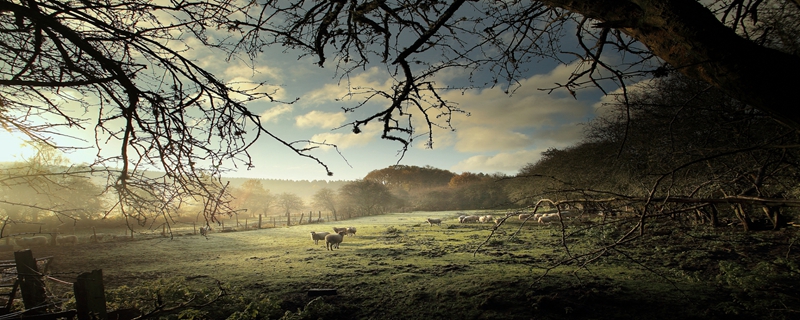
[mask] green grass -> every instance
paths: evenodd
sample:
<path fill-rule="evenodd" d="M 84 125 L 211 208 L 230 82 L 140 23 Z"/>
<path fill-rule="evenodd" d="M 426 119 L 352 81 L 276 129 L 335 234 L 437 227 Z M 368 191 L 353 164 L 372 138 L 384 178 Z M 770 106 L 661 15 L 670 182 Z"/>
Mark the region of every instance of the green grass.
<path fill-rule="evenodd" d="M 725 279 L 719 280 L 713 273 L 719 271 L 719 262 L 722 242 L 687 243 L 685 238 L 651 238 L 641 247 L 628 249 L 642 264 L 633 263 L 623 256 L 610 254 L 583 268 L 575 264 L 555 267 L 542 279 L 546 269 L 566 257 L 558 227 L 527 223 L 517 235 L 511 236 L 519 227 L 519 221 L 512 217 L 489 242 L 491 224 L 458 224 L 458 212 L 415 212 L 390 214 L 336 222 L 225 233 L 213 232 L 207 239 L 198 235 L 176 236 L 172 239 L 154 237 L 101 243 L 83 243 L 74 247 L 33 247 L 34 256 L 54 256 L 49 272 L 54 277 L 70 281 L 79 273 L 102 268 L 107 289 L 155 285 L 151 282 L 160 279 L 179 279 L 191 289 L 214 289 L 220 281 L 237 302 L 228 301 L 229 309 L 218 307 L 196 318 L 224 318 L 236 311 L 251 311 L 258 306 L 269 305 L 290 313 L 286 318 L 365 319 L 547 319 L 585 318 L 590 319 L 645 318 L 656 319 L 699 318 L 752 318 L 761 314 L 770 319 L 785 313 L 765 313 L 773 304 L 748 303 L 733 283 L 755 287 L 762 285 L 732 264 Z M 314 246 L 309 231 L 331 231 L 334 226 L 353 226 L 357 228 L 357 236 L 347 236 L 338 250 L 327 251 L 324 242 Z M 588 233 L 569 239 L 573 254 L 588 251 L 603 232 Z M 305 292 L 314 288 L 337 288 L 339 294 L 312 301 Z M 442 226 L 430 226 L 424 221 L 427 217 L 444 219 Z M 796 281 L 796 272 L 781 280 Z M 2 253 L 1 259 L 13 259 L 12 253 Z M 783 302 L 797 298 L 789 293 Z M 258 318 L 237 314 L 234 318 Z"/>

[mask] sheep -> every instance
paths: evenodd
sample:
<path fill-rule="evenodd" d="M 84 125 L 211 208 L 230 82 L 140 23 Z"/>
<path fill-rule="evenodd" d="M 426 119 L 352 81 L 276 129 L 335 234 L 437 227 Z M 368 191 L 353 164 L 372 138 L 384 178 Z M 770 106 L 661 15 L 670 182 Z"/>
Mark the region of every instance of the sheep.
<path fill-rule="evenodd" d="M 542 224 L 551 222 L 555 221 L 559 221 L 560 218 L 558 214 L 556 213 L 548 213 L 550 214 L 545 214 L 540 217 L 539 216 L 538 223 Z"/>
<path fill-rule="evenodd" d="M 317 242 L 320 240 L 325 240 L 325 237 L 329 234 L 331 233 L 327 232 L 321 232 L 317 233 L 317 232 L 312 231 L 310 232 L 313 242 L 314 240 L 315 245 L 319 243 Z"/>
<path fill-rule="evenodd" d="M 426 219 L 430 226 L 432 227 L 433 224 L 435 224 L 441 227 L 441 224 L 442 220 L 440 219 L 434 219 L 428 218 Z"/>
<path fill-rule="evenodd" d="M 470 215 L 462 219 L 462 223 L 473 222 L 474 222 L 478 221 L 480 217 L 474 215 Z"/>
<path fill-rule="evenodd" d="M 208 234 L 211 230 L 211 226 L 210 225 L 206 225 L 200 228 L 200 235 L 203 236 L 207 236 Z"/>
<path fill-rule="evenodd" d="M 67 235 L 63 236 L 57 236 L 57 237 L 56 241 L 58 245 L 65 245 L 69 244 L 74 245 L 78 243 L 78 240 L 77 236 L 73 235 Z"/>
<path fill-rule="evenodd" d="M 36 246 L 47 245 L 48 243 L 47 237 L 43 236 L 35 236 L 33 237 L 23 237 L 16 239 L 16 242 L 19 246 L 24 247 Z"/>
<path fill-rule="evenodd" d="M 468 217 L 466 216 L 468 215 L 461 215 L 458 217 L 459 223 L 463 223 L 464 218 Z"/>
<path fill-rule="evenodd" d="M 480 216 L 478 219 L 478 221 L 482 223 L 491 222 L 493 221 L 493 219 L 492 215 L 486 215 L 484 216 Z"/>
<path fill-rule="evenodd" d="M 106 235 L 102 233 L 95 233 L 97 234 L 92 234 L 89 239 L 90 242 L 99 242 L 103 241 L 106 237 Z"/>
<path fill-rule="evenodd" d="M 354 227 L 347 227 L 346 230 L 346 234 L 353 236 L 356 234 L 356 228 Z"/>
<path fill-rule="evenodd" d="M 519 214 L 518 218 L 520 219 L 518 220 L 525 220 L 530 218 L 531 216 L 531 214 Z"/>
<path fill-rule="evenodd" d="M 333 229 L 334 233 L 338 233 L 342 231 L 347 231 L 347 228 L 345 227 L 340 228 L 336 227 L 333 227 Z"/>
<path fill-rule="evenodd" d="M 333 251 L 334 247 L 338 249 L 339 248 L 339 244 L 343 241 L 345 234 L 346 236 L 347 231 L 341 231 L 336 234 L 329 234 L 325 236 L 326 245 L 326 249 L 329 250 Z"/>

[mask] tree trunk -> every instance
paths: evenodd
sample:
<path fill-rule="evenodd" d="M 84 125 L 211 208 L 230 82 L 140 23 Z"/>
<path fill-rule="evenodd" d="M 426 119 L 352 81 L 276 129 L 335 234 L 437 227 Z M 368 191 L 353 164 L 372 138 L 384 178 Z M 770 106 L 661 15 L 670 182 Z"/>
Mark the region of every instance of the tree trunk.
<path fill-rule="evenodd" d="M 741 204 L 735 204 L 737 205 L 732 205 L 732 209 L 734 210 L 735 215 L 739 220 L 742 223 L 743 231 L 747 232 L 751 230 L 752 230 L 752 221 L 750 220 Z"/>
<path fill-rule="evenodd" d="M 763 206 L 762 209 L 765 214 L 772 224 L 773 226 L 772 230 L 778 230 L 782 227 L 785 227 L 787 223 L 785 218 L 780 212 L 780 207 L 775 207 Z"/>
<path fill-rule="evenodd" d="M 800 83 L 800 78 L 791 76 L 800 73 L 800 60 L 795 56 L 762 46 L 740 36 L 717 19 L 701 2 L 694 0 L 554 0 L 541 2 L 547 5 L 561 8 L 602 22 L 597 26 L 618 29 L 647 46 L 654 54 L 674 68 L 690 77 L 702 80 L 721 89 L 732 96 L 769 114 L 785 124 L 800 129 L 800 113 L 796 112 L 797 106 L 794 94 Z"/>
<path fill-rule="evenodd" d="M 713 204 L 711 205 L 710 206 L 710 218 L 712 227 L 717 227 L 719 226 L 718 209 L 717 210 L 716 205 Z"/>

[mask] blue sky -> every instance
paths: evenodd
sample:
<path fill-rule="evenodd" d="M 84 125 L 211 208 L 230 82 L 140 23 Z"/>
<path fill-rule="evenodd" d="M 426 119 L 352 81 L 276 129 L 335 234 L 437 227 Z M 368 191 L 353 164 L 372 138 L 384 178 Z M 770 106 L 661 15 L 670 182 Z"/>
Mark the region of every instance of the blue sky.
<path fill-rule="evenodd" d="M 328 177 L 324 169 L 312 160 L 300 157 L 267 137 L 263 137 L 250 150 L 255 168 L 247 171 L 242 167 L 226 174 L 233 177 L 304 180 L 353 180 L 362 178 L 371 171 L 396 164 L 423 166 L 427 165 L 456 172 L 473 172 L 514 174 L 524 165 L 538 160 L 542 151 L 552 147 L 561 148 L 574 144 L 581 139 L 582 128 L 579 124 L 594 117 L 600 98 L 599 89 L 580 90 L 576 99 L 564 91 L 547 92 L 538 89 L 551 87 L 557 82 L 564 83 L 575 70 L 575 65 L 559 65 L 548 63 L 527 66 L 531 71 L 520 83 L 520 87 L 510 95 L 499 87 L 465 91 L 455 90 L 443 92 L 445 99 L 455 102 L 471 116 L 456 115 L 452 122 L 456 130 L 435 129 L 433 149 L 424 147 L 424 137 L 418 139 L 401 160 L 398 152 L 402 146 L 396 142 L 380 139 L 380 126 L 368 125 L 356 136 L 349 127 L 331 130 L 353 120 L 353 114 L 343 114 L 341 107 L 353 107 L 359 99 L 338 101 L 348 90 L 346 83 L 341 82 L 332 66 L 321 68 L 311 59 L 297 59 L 297 52 L 267 51 L 256 64 L 255 72 L 243 61 L 226 62 L 212 52 L 196 49 L 187 54 L 219 77 L 232 83 L 265 82 L 272 84 L 267 90 L 275 90 L 276 97 L 287 102 L 299 98 L 293 105 L 256 100 L 248 105 L 252 112 L 260 115 L 263 124 L 275 134 L 287 141 L 311 139 L 339 145 L 340 154 L 329 148 L 321 148 L 311 153 L 328 165 L 334 176 Z M 74 162 L 91 162 L 98 153 L 94 146 L 93 127 L 88 125 L 86 130 L 70 130 L 68 134 L 74 138 L 53 137 L 59 144 L 87 147 L 87 150 L 71 152 L 64 155 Z M 387 88 L 390 84 L 386 71 L 378 66 L 371 66 L 350 75 L 350 87 Z M 29 154 L 29 150 L 20 146 L 22 141 L 16 136 L 0 129 L 0 161 L 15 161 Z M 460 85 L 467 76 L 468 70 L 449 70 L 435 78 L 438 86 Z M 111 141 L 99 153 L 118 152 L 119 147 Z M 92 117 L 92 111 L 74 110 L 76 114 L 88 119 Z M 384 106 L 373 104 L 368 111 L 374 111 Z M 426 129 L 417 124 L 417 130 Z M 71 94 L 68 89 L 61 94 Z M 188 43 L 195 48 L 202 47 Z"/>

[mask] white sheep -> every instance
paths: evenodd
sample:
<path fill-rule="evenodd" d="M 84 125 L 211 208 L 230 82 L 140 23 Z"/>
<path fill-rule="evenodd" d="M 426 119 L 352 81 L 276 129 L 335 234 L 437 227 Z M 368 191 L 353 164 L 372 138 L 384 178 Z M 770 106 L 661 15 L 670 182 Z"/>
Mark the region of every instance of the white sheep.
<path fill-rule="evenodd" d="M 347 228 L 345 227 L 340 228 L 336 227 L 333 227 L 333 229 L 334 233 L 338 233 L 342 231 L 347 231 Z"/>
<path fill-rule="evenodd" d="M 356 228 L 354 227 L 347 227 L 346 230 L 346 234 L 353 236 L 356 234 Z"/>
<path fill-rule="evenodd" d="M 326 245 L 326 249 L 332 251 L 334 247 L 338 249 L 340 244 L 343 240 L 346 233 L 346 231 L 342 231 L 336 234 L 329 234 L 325 236 Z"/>
<path fill-rule="evenodd" d="M 103 241 L 106 237 L 106 235 L 102 233 L 95 233 L 97 234 L 92 234 L 89 239 L 90 242 L 99 242 Z"/>
<path fill-rule="evenodd" d="M 24 247 L 38 246 L 47 245 L 48 243 L 47 237 L 43 236 L 35 236 L 33 237 L 23 237 L 16 239 L 16 242 L 19 246 Z"/>
<path fill-rule="evenodd" d="M 67 235 L 63 236 L 57 236 L 57 237 L 56 241 L 58 245 L 65 245 L 69 244 L 74 245 L 78 243 L 78 240 L 77 236 L 73 235 Z"/>
<path fill-rule="evenodd" d="M 518 220 L 525 220 L 531 217 L 531 214 L 519 214 L 518 218 L 520 219 Z"/>
<path fill-rule="evenodd" d="M 551 213 L 547 214 L 543 214 L 538 220 L 538 223 L 542 224 L 551 222 L 555 221 L 559 221 L 559 215 L 556 213 Z"/>
<path fill-rule="evenodd" d="M 327 232 L 322 232 L 316 233 L 318 232 L 310 231 L 313 242 L 314 240 L 315 245 L 319 243 L 317 242 L 320 240 L 325 240 L 325 237 L 329 234 L 331 233 Z"/>
<path fill-rule="evenodd" d="M 432 225 L 437 224 L 435 225 L 441 226 L 442 219 L 435 219 L 427 218 L 426 220 L 432 228 Z"/>
<path fill-rule="evenodd" d="M 493 216 L 491 215 L 486 215 L 484 216 L 480 216 L 478 219 L 478 221 L 482 223 L 491 222 L 493 221 Z"/>
<path fill-rule="evenodd" d="M 479 216 L 471 215 L 462 219 L 462 223 L 472 222 L 476 222 L 478 221 L 480 217 Z"/>
<path fill-rule="evenodd" d="M 466 216 L 468 215 L 461 215 L 458 217 L 459 223 L 463 223 L 464 218 L 468 217 Z"/>

